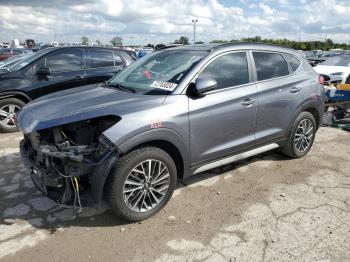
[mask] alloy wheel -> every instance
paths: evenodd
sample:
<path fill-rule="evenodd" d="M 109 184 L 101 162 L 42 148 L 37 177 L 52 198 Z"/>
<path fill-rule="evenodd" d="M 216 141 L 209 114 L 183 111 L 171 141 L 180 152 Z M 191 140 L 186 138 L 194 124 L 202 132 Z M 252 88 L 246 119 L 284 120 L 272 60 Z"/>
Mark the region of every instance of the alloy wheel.
<path fill-rule="evenodd" d="M 168 191 L 170 184 L 170 176 L 169 171 L 166 165 L 162 162 L 158 160 L 152 159 L 148 159 L 136 165 L 128 175 L 125 180 L 123 188 L 123 195 L 125 204 L 132 210 L 136 212 L 144 212 L 149 211 L 153 209 L 160 204 L 166 195 Z"/>
<path fill-rule="evenodd" d="M 0 125 L 1 125 L 6 128 L 12 128 L 16 126 L 15 121 L 16 112 L 17 113 L 19 112 L 21 108 L 17 105 L 13 104 L 9 104 L 2 106 L 0 109 Z"/>
<path fill-rule="evenodd" d="M 309 119 L 303 119 L 299 124 L 296 130 L 294 138 L 294 143 L 295 147 L 298 152 L 304 152 L 309 149 L 310 146 L 314 135 L 314 129 L 312 121 Z"/>

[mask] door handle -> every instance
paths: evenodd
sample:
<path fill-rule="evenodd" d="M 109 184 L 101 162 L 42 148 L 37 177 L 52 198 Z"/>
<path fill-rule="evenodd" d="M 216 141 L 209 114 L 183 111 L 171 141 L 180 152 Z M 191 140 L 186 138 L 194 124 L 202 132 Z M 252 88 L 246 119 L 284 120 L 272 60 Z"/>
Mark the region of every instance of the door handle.
<path fill-rule="evenodd" d="M 74 79 L 76 80 L 80 80 L 84 78 L 83 76 L 79 75 L 80 76 L 75 76 Z"/>
<path fill-rule="evenodd" d="M 293 87 L 294 88 L 290 89 L 290 92 L 292 93 L 296 93 L 302 90 L 300 89 L 302 88 L 297 87 Z"/>
<path fill-rule="evenodd" d="M 241 104 L 244 106 L 250 106 L 254 104 L 256 102 L 253 100 L 249 99 L 245 99 Z"/>

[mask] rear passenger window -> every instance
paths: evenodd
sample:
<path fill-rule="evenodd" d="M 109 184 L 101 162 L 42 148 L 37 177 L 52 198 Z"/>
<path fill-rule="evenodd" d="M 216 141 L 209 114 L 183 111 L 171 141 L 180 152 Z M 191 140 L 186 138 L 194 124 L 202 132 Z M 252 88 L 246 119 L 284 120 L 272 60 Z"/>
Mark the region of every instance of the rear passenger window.
<path fill-rule="evenodd" d="M 90 63 L 89 64 L 89 68 L 94 68 L 107 67 L 114 66 L 114 60 L 113 53 L 110 51 L 105 51 L 89 50 L 89 59 Z"/>
<path fill-rule="evenodd" d="M 289 72 L 287 63 L 284 59 L 281 54 L 262 52 L 253 52 L 253 55 L 255 62 L 258 78 L 258 80 L 263 80 L 284 76 L 289 74 Z"/>
<path fill-rule="evenodd" d="M 246 56 L 246 52 L 241 52 L 237 53 L 233 53 L 222 56 L 216 59 L 212 62 L 203 70 L 199 76 L 205 78 L 214 78 L 217 82 L 217 89 L 220 89 L 244 84 L 249 83 L 249 78 L 248 65 Z"/>
<path fill-rule="evenodd" d="M 293 70 L 294 71 L 296 71 L 299 67 L 301 63 L 300 60 L 299 60 L 295 57 L 292 55 L 285 55 L 285 58 Z"/>

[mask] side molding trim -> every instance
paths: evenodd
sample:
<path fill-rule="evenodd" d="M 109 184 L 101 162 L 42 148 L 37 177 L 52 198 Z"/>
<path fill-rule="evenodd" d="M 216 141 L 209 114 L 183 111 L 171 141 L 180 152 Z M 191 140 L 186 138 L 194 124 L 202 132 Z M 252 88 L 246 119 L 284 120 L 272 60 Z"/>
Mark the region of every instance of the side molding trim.
<path fill-rule="evenodd" d="M 193 174 L 201 173 L 201 172 L 205 171 L 221 166 L 237 161 L 248 158 L 252 156 L 266 152 L 279 147 L 279 145 L 275 143 L 271 144 L 269 144 L 255 149 L 235 155 L 216 161 L 202 166 L 195 170 Z"/>

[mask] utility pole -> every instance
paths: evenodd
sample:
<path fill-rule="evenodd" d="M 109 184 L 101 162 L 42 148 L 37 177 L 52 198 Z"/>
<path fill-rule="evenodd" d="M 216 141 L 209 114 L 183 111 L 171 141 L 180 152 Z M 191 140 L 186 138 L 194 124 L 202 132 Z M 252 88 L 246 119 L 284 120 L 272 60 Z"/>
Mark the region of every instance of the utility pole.
<path fill-rule="evenodd" d="M 193 24 L 194 24 L 193 39 L 193 43 L 195 44 L 196 43 L 195 39 L 196 29 L 196 24 L 198 21 L 198 19 L 192 19 Z"/>

